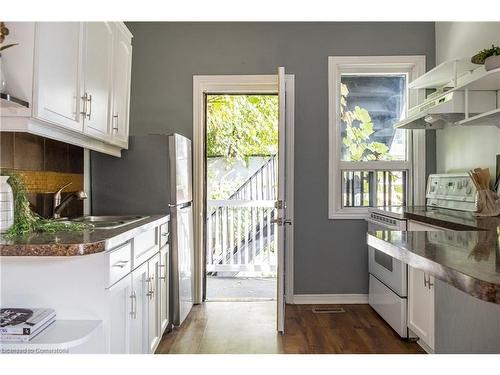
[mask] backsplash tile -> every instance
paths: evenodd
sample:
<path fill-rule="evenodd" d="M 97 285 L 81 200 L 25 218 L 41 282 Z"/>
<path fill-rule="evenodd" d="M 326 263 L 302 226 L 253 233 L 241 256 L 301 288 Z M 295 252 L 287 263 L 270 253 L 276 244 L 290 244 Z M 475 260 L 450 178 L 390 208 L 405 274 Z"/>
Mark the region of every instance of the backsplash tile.
<path fill-rule="evenodd" d="M 7 168 L 14 168 L 14 155 L 13 151 L 14 143 L 13 139 L 15 138 L 13 133 L 0 132 L 0 166 Z"/>
<path fill-rule="evenodd" d="M 16 133 L 14 137 L 13 147 L 14 155 L 14 169 L 30 170 L 39 171 L 44 169 L 44 138 L 34 135 L 26 133 Z"/>
<path fill-rule="evenodd" d="M 44 166 L 44 171 L 65 172 L 69 172 L 69 151 L 68 144 L 56 141 L 49 139 L 45 139 Z"/>

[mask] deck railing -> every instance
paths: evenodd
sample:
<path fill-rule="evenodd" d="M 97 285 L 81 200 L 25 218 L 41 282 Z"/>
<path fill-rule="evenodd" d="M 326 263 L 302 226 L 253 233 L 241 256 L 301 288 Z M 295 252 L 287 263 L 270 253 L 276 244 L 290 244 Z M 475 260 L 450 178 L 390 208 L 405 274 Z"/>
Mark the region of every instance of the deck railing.
<path fill-rule="evenodd" d="M 207 200 L 207 272 L 214 273 L 228 273 L 249 272 L 271 274 L 276 272 L 276 249 L 277 244 L 275 240 L 276 226 L 273 222 L 276 215 L 275 209 L 277 174 L 277 158 L 274 154 L 226 200 Z"/>
<path fill-rule="evenodd" d="M 212 212 L 207 219 L 207 272 L 255 272 L 272 273 L 276 272 L 276 266 L 277 242 L 275 241 L 276 225 L 273 221 L 276 214 L 274 206 L 275 200 L 209 200 L 208 205 L 208 212 Z"/>
<path fill-rule="evenodd" d="M 276 187 L 277 179 L 277 155 L 273 155 L 234 192 L 228 199 L 233 200 L 233 199 L 240 200 L 275 200 L 277 191 Z"/>

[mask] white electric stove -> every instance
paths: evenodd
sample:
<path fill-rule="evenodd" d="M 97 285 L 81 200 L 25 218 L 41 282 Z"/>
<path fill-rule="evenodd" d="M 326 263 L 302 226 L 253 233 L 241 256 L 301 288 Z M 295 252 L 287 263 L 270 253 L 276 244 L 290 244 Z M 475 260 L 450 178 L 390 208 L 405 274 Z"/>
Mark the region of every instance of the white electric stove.
<path fill-rule="evenodd" d="M 427 231 L 446 230 L 445 228 L 421 222 L 416 219 L 408 220 L 404 213 L 410 211 L 432 211 L 438 208 L 446 209 L 447 213 L 452 216 L 454 211 L 475 211 L 475 195 L 476 191 L 471 179 L 466 173 L 459 174 L 435 174 L 429 176 L 426 192 L 426 207 L 404 207 L 398 206 L 374 207 L 369 209 L 368 226 L 368 231 L 384 230 L 415 231 Z M 369 303 L 402 338 L 410 338 L 414 337 L 407 327 L 407 291 L 408 285 L 407 272 L 407 265 L 396 259 L 371 247 L 368 247 L 369 261 Z"/>

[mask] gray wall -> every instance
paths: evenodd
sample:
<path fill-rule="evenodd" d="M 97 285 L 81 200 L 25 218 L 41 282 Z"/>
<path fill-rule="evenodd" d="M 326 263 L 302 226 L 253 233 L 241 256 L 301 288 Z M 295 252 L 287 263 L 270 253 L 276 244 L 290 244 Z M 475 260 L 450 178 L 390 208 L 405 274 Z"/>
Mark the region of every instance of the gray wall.
<path fill-rule="evenodd" d="M 132 134 L 158 133 L 175 131 L 192 138 L 192 76 L 215 74 L 274 74 L 279 66 L 285 66 L 288 73 L 295 74 L 295 260 L 295 294 L 367 293 L 367 255 L 365 240 L 366 222 L 358 220 L 327 220 L 328 194 L 328 102 L 327 61 L 329 55 L 426 55 L 428 68 L 434 66 L 435 56 L 434 23 L 127 23 L 134 36 L 130 125 Z M 435 161 L 432 151 L 428 167 L 433 168 Z"/>

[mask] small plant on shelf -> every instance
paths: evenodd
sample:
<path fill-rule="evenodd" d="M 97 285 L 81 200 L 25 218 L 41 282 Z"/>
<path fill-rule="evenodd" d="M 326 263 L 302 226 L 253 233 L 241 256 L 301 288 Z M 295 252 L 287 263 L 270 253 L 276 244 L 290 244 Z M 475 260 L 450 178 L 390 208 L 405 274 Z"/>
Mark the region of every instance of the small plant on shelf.
<path fill-rule="evenodd" d="M 494 56 L 500 56 L 500 47 L 493 45 L 492 46 L 492 47 L 481 51 L 475 55 L 471 58 L 471 62 L 477 64 L 484 64 L 486 59 L 489 57 Z"/>

